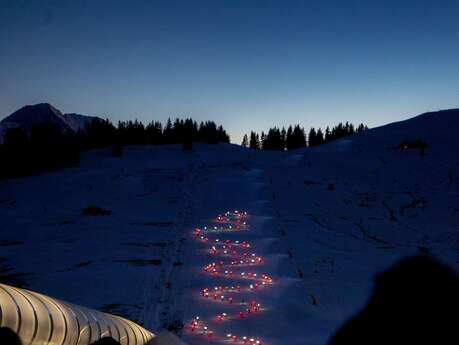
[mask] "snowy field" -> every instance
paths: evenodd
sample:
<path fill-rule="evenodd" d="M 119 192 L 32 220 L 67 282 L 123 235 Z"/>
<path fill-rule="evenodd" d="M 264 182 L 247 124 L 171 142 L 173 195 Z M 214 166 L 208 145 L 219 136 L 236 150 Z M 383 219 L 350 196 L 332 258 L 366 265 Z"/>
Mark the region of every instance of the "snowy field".
<path fill-rule="evenodd" d="M 386 126 L 320 147 L 290 152 L 260 152 L 231 145 L 195 145 L 194 153 L 183 153 L 180 146 L 138 147 L 127 148 L 122 158 L 112 158 L 108 150 L 87 152 L 83 155 L 80 167 L 23 179 L 0 182 L 0 282 L 28 288 L 60 299 L 128 317 L 154 331 L 164 328 L 178 330 L 188 344 L 223 344 L 227 334 L 252 337 L 267 345 L 324 344 L 342 323 L 364 306 L 372 290 L 374 276 L 402 257 L 414 254 L 430 255 L 459 270 L 459 140 L 451 134 L 459 131 L 457 118 L 441 112 Z M 226 278 L 209 276 L 202 268 L 215 259 L 207 244 L 193 237 L 193 229 L 213 225 L 217 214 L 234 209 L 248 211 L 246 232 L 209 233 L 209 239 L 221 238 L 250 242 L 250 251 L 262 257 L 262 264 L 246 269 L 261 274 L 268 274 L 273 280 L 272 285 L 254 292 L 233 293 L 235 300 L 256 298 L 262 307 L 254 315 L 222 321 L 214 317 L 224 312 L 235 316 L 241 305 L 224 305 L 201 295 L 202 288 L 231 284 Z M 424 139 L 429 145 L 424 156 L 417 150 L 403 150 L 395 148 L 402 140 Z M 212 338 L 190 330 L 190 326 L 197 315 L 216 333 Z M 90 204 L 111 211 L 109 215 L 89 216 L 81 213 Z"/>

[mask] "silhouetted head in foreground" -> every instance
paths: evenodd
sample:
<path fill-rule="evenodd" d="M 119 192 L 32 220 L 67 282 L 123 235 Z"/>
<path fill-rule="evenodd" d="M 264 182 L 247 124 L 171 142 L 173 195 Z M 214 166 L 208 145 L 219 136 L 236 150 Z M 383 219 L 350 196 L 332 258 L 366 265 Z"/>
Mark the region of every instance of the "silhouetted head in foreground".
<path fill-rule="evenodd" d="M 20 345 L 22 344 L 20 339 L 18 335 L 8 327 L 0 327 L 0 344 L 5 345 Z"/>
<path fill-rule="evenodd" d="M 376 277 L 374 292 L 365 308 L 358 314 L 344 324 L 332 338 L 329 345 L 351 344 L 355 345 L 386 344 L 459 344 L 459 278 L 453 271 L 429 258 L 422 256 L 417 256 L 412 258 L 404 259 L 386 271 Z"/>
<path fill-rule="evenodd" d="M 93 343 L 90 345 L 120 345 L 120 343 L 112 338 L 110 337 L 104 337 Z"/>

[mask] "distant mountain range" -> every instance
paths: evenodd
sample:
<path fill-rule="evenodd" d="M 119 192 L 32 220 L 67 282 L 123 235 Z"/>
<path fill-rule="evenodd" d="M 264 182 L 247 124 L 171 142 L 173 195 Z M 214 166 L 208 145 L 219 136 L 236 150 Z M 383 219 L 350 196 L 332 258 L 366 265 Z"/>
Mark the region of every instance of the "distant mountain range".
<path fill-rule="evenodd" d="M 63 132 L 67 131 L 75 133 L 80 130 L 84 130 L 88 124 L 95 120 L 99 121 L 103 120 L 100 117 L 83 115 L 74 113 L 69 113 L 65 114 L 47 102 L 34 105 L 26 105 L 0 121 L 0 142 L 2 142 L 4 132 L 9 128 L 23 128 L 29 132 L 34 124 L 41 123 L 52 123 L 56 124 L 61 128 Z"/>

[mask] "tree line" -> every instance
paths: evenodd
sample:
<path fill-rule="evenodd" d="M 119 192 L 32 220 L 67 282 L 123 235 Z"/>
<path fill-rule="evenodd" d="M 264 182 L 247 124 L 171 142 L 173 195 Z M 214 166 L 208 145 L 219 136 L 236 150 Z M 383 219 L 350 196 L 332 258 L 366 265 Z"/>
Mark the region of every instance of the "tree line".
<path fill-rule="evenodd" d="M 5 131 L 2 145 L 0 145 L 0 160 L 2 164 L 0 171 L 0 179 L 19 177 L 44 172 L 57 170 L 65 167 L 78 166 L 80 159 L 80 152 L 88 149 L 112 147 L 114 156 L 122 155 L 122 147 L 128 145 L 183 144 L 184 150 L 191 150 L 193 142 L 200 142 L 212 144 L 219 143 L 229 143 L 230 139 L 228 134 L 223 128 L 212 121 L 198 123 L 190 118 L 184 119 L 168 120 L 164 127 L 159 121 L 154 121 L 145 126 L 141 121 L 120 121 L 116 127 L 108 120 L 95 120 L 89 123 L 85 129 L 75 133 L 63 130 L 58 125 L 51 123 L 44 123 L 34 124 L 29 132 L 22 128 L 10 128 Z"/>
<path fill-rule="evenodd" d="M 190 118 L 186 119 L 177 119 L 173 122 L 169 118 L 164 127 L 160 121 L 152 121 L 146 126 L 141 122 L 137 120 L 133 121 L 120 121 L 116 127 L 108 120 L 100 121 L 94 121 L 89 124 L 84 132 L 76 133 L 81 136 L 81 142 L 84 148 L 103 148 L 114 144 L 123 146 L 130 145 L 184 144 L 190 142 L 200 142 L 212 144 L 219 143 L 230 143 L 230 138 L 228 134 L 221 125 L 217 126 L 215 122 L 209 121 L 198 123 Z"/>
<path fill-rule="evenodd" d="M 270 128 L 266 134 L 263 130 L 260 135 L 257 132 L 251 131 L 250 135 L 245 134 L 242 141 L 242 146 L 263 150 L 292 150 L 309 146 L 317 146 L 341 138 L 357 133 L 361 133 L 369 128 L 363 124 L 356 126 L 351 123 L 341 123 L 331 128 L 328 125 L 324 131 L 320 127 L 316 130 L 313 126 L 307 134 L 303 127 L 299 125 L 290 126 L 286 129 L 277 127 Z"/>

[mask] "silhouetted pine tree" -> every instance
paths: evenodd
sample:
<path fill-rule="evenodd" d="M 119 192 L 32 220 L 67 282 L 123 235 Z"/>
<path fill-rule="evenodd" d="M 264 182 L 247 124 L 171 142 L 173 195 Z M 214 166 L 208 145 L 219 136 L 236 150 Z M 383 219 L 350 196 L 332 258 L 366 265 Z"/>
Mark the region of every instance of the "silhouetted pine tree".
<path fill-rule="evenodd" d="M 284 151 L 286 148 L 287 133 L 284 127 L 283 126 L 280 135 L 281 133 L 281 143 L 282 141 L 281 147 L 283 148 L 280 148 Z"/>
<path fill-rule="evenodd" d="M 353 124 L 347 121 L 345 124 L 340 123 L 331 129 L 328 125 L 324 133 L 320 127 L 316 130 L 313 126 L 306 137 L 304 129 L 297 124 L 292 128 L 291 124 L 286 131 L 284 126 L 281 131 L 277 127 L 269 128 L 267 135 L 263 131 L 261 134 L 261 141 L 259 144 L 259 148 L 267 150 L 292 150 L 308 146 L 316 146 L 339 138 L 366 130 L 368 127 L 362 124 L 358 126 L 357 131 Z M 250 141 L 249 146 L 254 148 L 256 146 L 255 141 L 255 137 L 256 133 L 252 131 L 250 137 Z"/>
<path fill-rule="evenodd" d="M 264 131 L 262 131 L 260 137 L 260 143 L 259 145 L 260 149 L 264 149 L 266 135 L 265 135 Z"/>
<path fill-rule="evenodd" d="M 170 118 L 169 117 L 164 128 L 163 135 L 163 143 L 168 144 L 170 144 L 174 142 L 174 130 L 172 124 L 172 122 Z"/>
<path fill-rule="evenodd" d="M 308 137 L 308 145 L 311 146 L 316 146 L 317 144 L 316 132 L 314 127 L 312 127 L 309 132 Z"/>
<path fill-rule="evenodd" d="M 292 132 L 291 141 L 290 147 L 287 148 L 290 150 L 295 149 L 302 148 L 307 146 L 306 141 L 306 137 L 303 127 L 302 129 L 299 125 L 295 125 Z"/>
<path fill-rule="evenodd" d="M 368 130 L 368 127 L 362 123 L 357 127 L 357 133 L 360 133 L 366 130 Z"/>
<path fill-rule="evenodd" d="M 327 126 L 327 129 L 325 135 L 325 142 L 328 142 L 337 139 L 342 138 L 346 136 L 355 134 L 356 133 L 360 133 L 368 129 L 367 125 L 361 124 L 355 130 L 355 126 L 347 121 L 344 125 L 341 123 L 331 129 L 331 131 Z"/>
<path fill-rule="evenodd" d="M 135 121 L 131 121 L 121 122 L 118 123 L 118 127 L 116 131 L 116 139 L 117 143 L 124 145 L 144 145 L 149 142 L 148 133 L 145 128 L 145 126 L 141 122 L 136 119 Z"/>
<path fill-rule="evenodd" d="M 146 133 L 149 145 L 150 144 L 162 144 L 163 140 L 162 135 L 163 137 L 162 125 L 160 122 L 156 121 L 152 121 L 147 125 L 146 129 Z"/>
<path fill-rule="evenodd" d="M 116 134 L 117 130 L 107 118 L 106 120 L 96 120 L 89 123 L 86 128 L 84 138 L 83 148 L 87 149 L 94 148 L 103 148 L 111 146 L 115 141 Z"/>
<path fill-rule="evenodd" d="M 258 134 L 252 131 L 251 130 L 250 136 L 249 147 L 253 149 L 260 149 L 260 144 L 258 136 Z"/>
<path fill-rule="evenodd" d="M 248 138 L 246 133 L 243 137 L 243 139 L 241 145 L 243 147 L 248 147 Z"/>
<path fill-rule="evenodd" d="M 293 148 L 293 144 L 292 140 L 293 130 L 291 125 L 290 125 L 287 130 L 285 141 L 285 147 L 288 151 L 289 150 Z"/>
<path fill-rule="evenodd" d="M 218 138 L 218 142 L 226 143 L 230 143 L 230 137 L 224 129 L 222 125 L 221 124 L 218 128 L 218 133 L 217 131 Z"/>
<path fill-rule="evenodd" d="M 263 150 L 283 150 L 283 142 L 281 134 L 281 131 L 276 127 L 269 129 L 268 133 L 265 138 L 263 142 Z"/>

